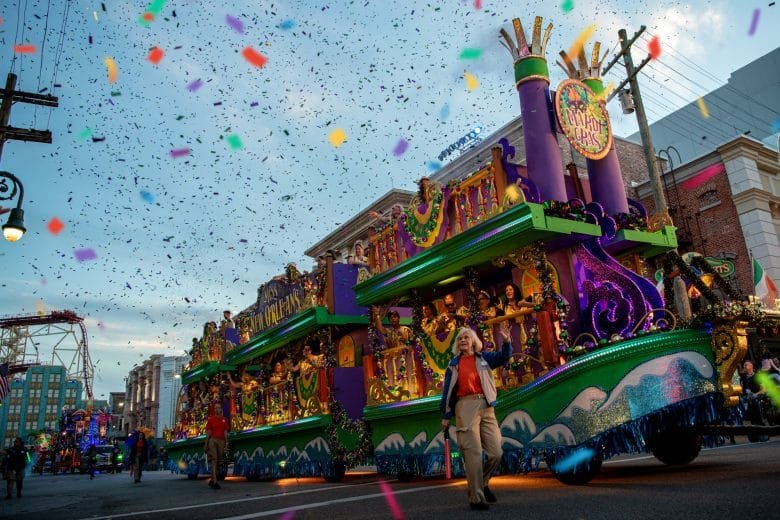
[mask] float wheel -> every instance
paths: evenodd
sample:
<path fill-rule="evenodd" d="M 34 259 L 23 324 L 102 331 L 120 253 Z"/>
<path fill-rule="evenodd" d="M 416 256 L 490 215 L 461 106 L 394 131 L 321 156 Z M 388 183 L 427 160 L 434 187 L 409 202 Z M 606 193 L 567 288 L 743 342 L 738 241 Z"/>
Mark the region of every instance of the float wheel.
<path fill-rule="evenodd" d="M 701 436 L 690 429 L 680 432 L 665 432 L 655 435 L 652 441 L 652 453 L 661 462 L 668 465 L 684 465 L 693 461 L 699 454 L 701 447 Z"/>
<path fill-rule="evenodd" d="M 564 470 L 560 471 L 553 469 L 557 461 L 565 456 L 556 457 L 552 460 L 548 460 L 548 465 L 554 477 L 562 483 L 569 485 L 583 485 L 589 482 L 597 475 L 600 470 L 602 465 L 602 461 L 594 455 L 590 459 L 579 462 L 574 467 L 569 467 Z"/>

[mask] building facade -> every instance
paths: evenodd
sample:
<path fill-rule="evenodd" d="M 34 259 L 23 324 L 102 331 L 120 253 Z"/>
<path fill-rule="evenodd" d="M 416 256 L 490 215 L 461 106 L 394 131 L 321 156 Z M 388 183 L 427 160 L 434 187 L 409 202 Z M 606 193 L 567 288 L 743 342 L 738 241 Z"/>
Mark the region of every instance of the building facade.
<path fill-rule="evenodd" d="M 726 277 L 733 285 L 747 295 L 753 293 L 752 258 L 756 259 L 775 282 L 780 281 L 780 246 L 777 241 L 780 230 L 780 155 L 776 149 L 747 136 L 739 136 L 707 154 L 662 174 L 670 213 L 678 230 L 679 253 L 696 252 L 712 259 L 733 262 L 733 273 Z M 649 210 L 654 210 L 650 182 L 637 186 L 638 197 Z"/>
<path fill-rule="evenodd" d="M 170 357 L 163 357 L 161 361 L 161 373 L 159 397 L 159 406 L 158 421 L 156 431 L 159 437 L 165 429 L 172 428 L 175 423 L 175 413 L 179 395 L 182 387 L 181 378 L 181 374 L 184 366 L 188 363 L 189 359 L 187 356 L 172 356 Z"/>
<path fill-rule="evenodd" d="M 30 443 L 33 436 L 42 430 L 56 430 L 63 407 L 78 408 L 82 407 L 83 386 L 80 382 L 67 380 L 67 369 L 62 366 L 32 366 L 25 374 L 17 376 L 10 382 L 9 391 L 0 409 L 0 437 L 4 447 L 10 446 L 15 437 L 21 437 L 25 443 Z"/>
<path fill-rule="evenodd" d="M 188 358 L 184 356 L 174 357 L 167 357 L 160 355 L 154 355 L 135 368 L 128 374 L 122 420 L 122 435 L 126 436 L 131 432 L 142 427 L 153 431 L 155 436 L 161 437 L 165 427 L 172 424 L 171 414 L 175 403 L 175 397 L 178 393 L 177 385 L 181 387 L 180 378 L 174 377 L 181 374 L 182 367 L 187 363 Z"/>
<path fill-rule="evenodd" d="M 109 437 L 113 439 L 116 438 L 124 438 L 124 431 L 123 424 L 124 418 L 123 414 L 125 403 L 125 392 L 110 392 L 108 404 L 111 415 L 111 431 Z"/>

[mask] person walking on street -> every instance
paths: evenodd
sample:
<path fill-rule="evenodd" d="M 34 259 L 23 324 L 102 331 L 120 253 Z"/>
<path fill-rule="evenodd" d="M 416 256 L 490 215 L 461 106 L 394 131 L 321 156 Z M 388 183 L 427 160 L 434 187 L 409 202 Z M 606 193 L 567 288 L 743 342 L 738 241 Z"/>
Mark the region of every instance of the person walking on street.
<path fill-rule="evenodd" d="M 12 498 L 12 493 L 15 482 L 17 499 L 22 497 L 23 481 L 25 470 L 28 460 L 28 452 L 20 437 L 16 437 L 13 442 L 13 446 L 7 449 L 6 462 L 6 472 L 5 476 L 7 483 L 7 493 L 5 499 L 7 500 Z"/>
<path fill-rule="evenodd" d="M 147 460 L 148 450 L 149 446 L 144 433 L 140 431 L 136 431 L 136 439 L 132 442 L 131 447 L 130 456 L 134 471 L 134 483 L 141 483 L 142 472 L 143 466 Z"/>
<path fill-rule="evenodd" d="M 223 417 L 222 410 L 220 403 L 215 403 L 212 408 L 212 412 L 207 421 L 206 426 L 206 439 L 204 447 L 204 452 L 206 453 L 211 470 L 211 477 L 208 482 L 209 486 L 216 490 L 221 488 L 218 482 L 218 474 L 224 455 L 226 441 L 226 437 L 229 426 L 228 421 Z"/>
<path fill-rule="evenodd" d="M 97 453 L 95 445 L 90 445 L 86 454 L 86 456 L 88 467 L 88 471 L 90 476 L 90 480 L 93 480 L 96 468 L 97 462 Z"/>
<path fill-rule="evenodd" d="M 443 417 L 441 424 L 443 430 L 448 430 L 454 415 L 456 421 L 457 443 L 462 453 L 466 474 L 469 504 L 472 510 L 489 510 L 489 504 L 498 501 L 489 487 L 489 480 L 500 462 L 503 453 L 501 435 L 494 408 L 497 398 L 497 391 L 493 374 L 493 369 L 503 366 L 512 354 L 512 348 L 505 332 L 501 332 L 504 341 L 500 352 L 482 352 L 482 343 L 475 331 L 466 326 L 459 330 L 453 349 L 454 358 L 449 364 L 446 371 L 440 407 Z M 483 465 L 483 449 L 487 455 Z"/>

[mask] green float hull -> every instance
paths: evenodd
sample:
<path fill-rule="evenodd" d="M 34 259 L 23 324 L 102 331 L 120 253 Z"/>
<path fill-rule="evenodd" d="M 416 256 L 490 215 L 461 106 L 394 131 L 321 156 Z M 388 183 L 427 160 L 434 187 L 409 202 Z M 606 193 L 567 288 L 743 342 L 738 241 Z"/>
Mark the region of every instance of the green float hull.
<path fill-rule="evenodd" d="M 617 454 L 644 450 L 647 437 L 660 431 L 713 421 L 719 414 L 720 394 L 710 335 L 698 330 L 682 330 L 642 336 L 600 349 L 554 369 L 530 384 L 499 393 L 496 415 L 502 431 L 505 471 L 524 472 L 537 467 L 539 462 L 577 447 L 590 446 L 601 460 Z M 427 398 L 365 408 L 365 418 L 372 428 L 376 462 L 379 473 L 428 475 L 443 472 L 444 440 L 441 430 L 440 395 Z M 464 472 L 457 449 L 455 428 L 451 426 L 454 474 Z"/>

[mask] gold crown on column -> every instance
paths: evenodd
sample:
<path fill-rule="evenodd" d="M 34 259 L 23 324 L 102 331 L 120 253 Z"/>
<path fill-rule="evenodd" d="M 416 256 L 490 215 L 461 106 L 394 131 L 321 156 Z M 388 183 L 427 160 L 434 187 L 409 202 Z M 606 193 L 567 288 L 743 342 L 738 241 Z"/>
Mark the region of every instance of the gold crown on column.
<path fill-rule="evenodd" d="M 500 33 L 504 40 L 500 42 L 508 49 L 514 60 L 516 62 L 528 56 L 544 57 L 545 50 L 553 28 L 553 24 L 549 23 L 545 30 L 543 39 L 541 33 L 542 17 L 536 16 L 534 22 L 532 41 L 531 46 L 529 47 L 523 27 L 518 17 L 512 20 L 517 43 L 516 43 L 505 29 L 501 28 Z"/>
<path fill-rule="evenodd" d="M 601 73 L 601 66 L 609 52 L 605 52 L 604 56 L 599 59 L 600 47 L 600 42 L 595 42 L 591 55 L 591 62 L 588 64 L 585 53 L 585 45 L 581 46 L 577 55 L 578 62 L 576 66 L 571 57 L 563 50 L 559 54 L 564 62 L 556 61 L 557 64 L 565 71 L 569 78 L 581 80 L 588 79 L 600 79 Z"/>

